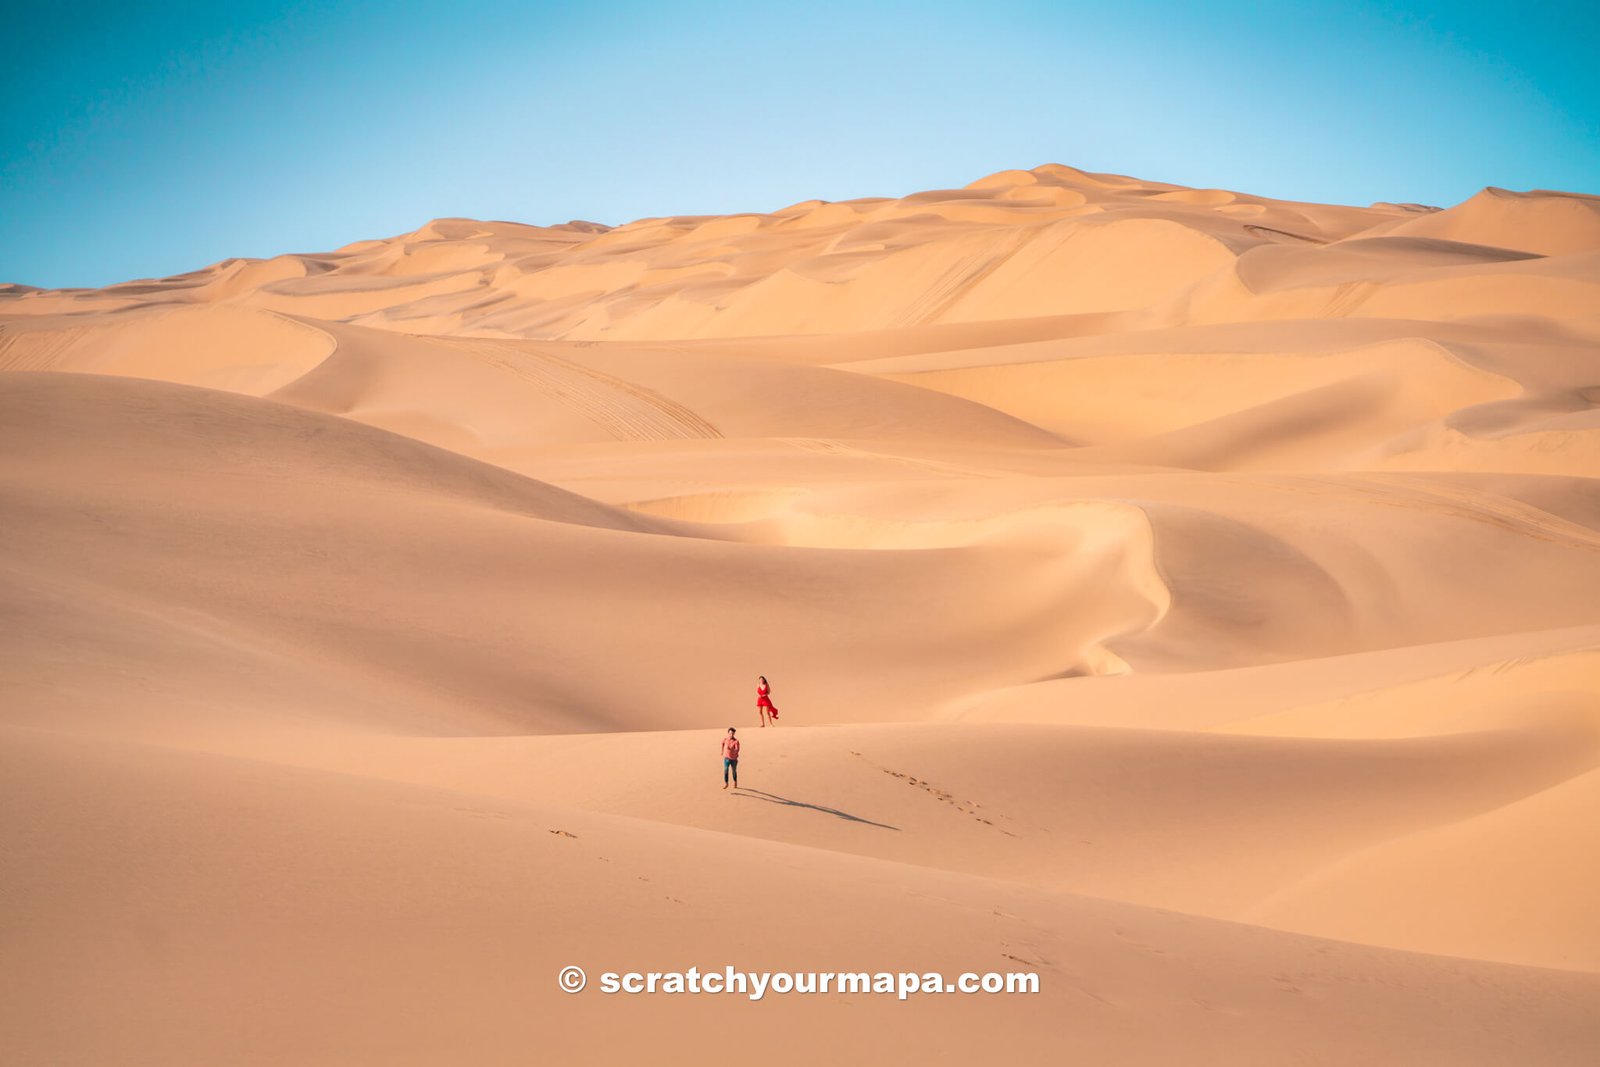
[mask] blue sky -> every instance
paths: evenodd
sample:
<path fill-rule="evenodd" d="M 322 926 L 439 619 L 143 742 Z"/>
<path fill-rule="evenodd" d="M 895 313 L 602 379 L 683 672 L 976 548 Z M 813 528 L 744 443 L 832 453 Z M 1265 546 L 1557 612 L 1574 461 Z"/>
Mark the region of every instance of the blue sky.
<path fill-rule="evenodd" d="M 0 49 L 0 280 L 47 286 L 90 285 L 181 272 L 229 257 L 325 250 L 453 214 L 551 224 L 581 217 L 614 224 L 654 214 L 772 210 L 806 198 L 841 199 L 959 185 L 996 170 L 1051 162 L 1286 198 L 1353 203 L 1387 200 L 1453 204 L 1486 185 L 1600 193 L 1600 5 L 1558 2 L 1513 9 L 1502 3 L 1107 2 L 884 2 L 479 2 L 155 3 L 6 5 Z"/>

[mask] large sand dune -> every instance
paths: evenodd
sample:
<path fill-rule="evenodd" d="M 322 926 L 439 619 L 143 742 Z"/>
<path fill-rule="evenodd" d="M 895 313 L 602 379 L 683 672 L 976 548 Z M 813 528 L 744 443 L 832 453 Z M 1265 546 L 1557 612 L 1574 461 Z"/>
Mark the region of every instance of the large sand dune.
<path fill-rule="evenodd" d="M 0 741 L 5 928 L 0 1046 L 8 1063 L 690 1063 L 732 1051 L 768 1062 L 1591 1063 L 1600 1034 L 1600 467 L 1600 199 L 1490 189 L 1452 208 L 1300 204 L 1048 166 L 896 199 L 801 203 L 772 213 L 540 227 L 446 218 L 399 237 L 92 290 L 0 289 Z M 708 968 L 1038 972 L 1039 996 L 567 997 L 554 984 L 566 963 L 597 971 Z M 744 735 L 742 790 L 721 790 L 716 742 L 730 723 Z M 773 679 L 783 725 L 757 730 L 750 689 L 758 672 Z"/>

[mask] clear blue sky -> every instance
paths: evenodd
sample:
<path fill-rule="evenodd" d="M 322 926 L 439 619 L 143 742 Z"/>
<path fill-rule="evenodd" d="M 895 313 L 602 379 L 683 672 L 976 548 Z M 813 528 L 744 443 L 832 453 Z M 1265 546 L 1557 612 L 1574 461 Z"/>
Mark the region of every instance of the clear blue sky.
<path fill-rule="evenodd" d="M 1056 162 L 1199 186 L 1221 186 L 1285 198 L 1354 203 L 1388 200 L 1453 204 L 1486 185 L 1600 192 L 1600 4 L 1184 2 L 1142 0 L 861 3 L 688 0 L 660 3 L 348 0 L 322 3 L 218 2 L 86 3 L 7 4 L 0 20 L 0 280 L 52 286 L 89 285 L 181 272 L 228 257 L 325 250 L 453 214 L 550 224 L 580 217 L 613 224 L 648 215 L 775 209 L 803 199 L 898 194 L 965 183 L 994 170 Z"/>

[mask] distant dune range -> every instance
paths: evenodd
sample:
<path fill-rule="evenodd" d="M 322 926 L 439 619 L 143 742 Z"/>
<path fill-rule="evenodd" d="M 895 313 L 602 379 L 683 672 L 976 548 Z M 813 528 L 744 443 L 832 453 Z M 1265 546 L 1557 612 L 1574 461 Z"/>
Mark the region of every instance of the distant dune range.
<path fill-rule="evenodd" d="M 732 1049 L 765 1062 L 920 1062 L 1588 1064 L 1600 1041 L 1600 197 L 1487 189 L 1454 208 L 1296 203 L 1047 166 L 902 198 L 802 203 L 773 213 L 540 226 L 446 218 L 395 238 L 84 291 L 0 286 L 0 846 L 4 849 L 0 1051 L 9 1063 L 693 1062 Z M 598 971 L 716 967 L 1039 972 L 1038 997 L 567 997 L 553 983 L 566 963 Z M 743 791 L 721 791 L 716 742 L 730 723 L 744 737 Z M 782 725 L 756 729 L 756 674 L 772 678 Z"/>

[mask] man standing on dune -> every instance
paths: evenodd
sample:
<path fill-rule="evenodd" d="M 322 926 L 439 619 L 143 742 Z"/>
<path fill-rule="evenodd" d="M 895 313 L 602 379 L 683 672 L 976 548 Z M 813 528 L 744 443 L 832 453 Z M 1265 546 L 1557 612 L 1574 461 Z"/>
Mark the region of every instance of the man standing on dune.
<path fill-rule="evenodd" d="M 724 768 L 724 789 L 728 788 L 729 776 L 731 771 L 733 787 L 738 789 L 738 763 L 740 747 L 740 743 L 736 736 L 735 728 L 729 727 L 721 745 Z"/>

